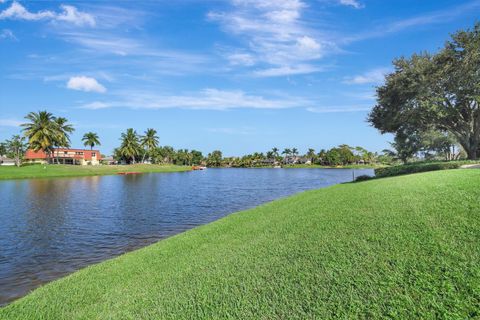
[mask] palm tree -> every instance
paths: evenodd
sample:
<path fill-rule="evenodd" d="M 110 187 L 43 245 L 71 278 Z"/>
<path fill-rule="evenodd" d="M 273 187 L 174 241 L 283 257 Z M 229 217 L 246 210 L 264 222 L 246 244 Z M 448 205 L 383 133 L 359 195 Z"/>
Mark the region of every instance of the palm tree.
<path fill-rule="evenodd" d="M 145 150 L 142 160 L 142 164 L 144 162 L 146 154 L 150 154 L 151 150 L 157 148 L 159 143 L 159 139 L 157 135 L 156 136 L 157 132 L 155 129 L 150 128 L 145 131 L 145 135 L 141 137 L 141 145 Z"/>
<path fill-rule="evenodd" d="M 40 150 L 46 153 L 48 158 L 50 159 L 52 154 L 56 139 L 58 139 L 59 132 L 55 117 L 50 113 L 46 111 L 41 111 L 37 112 L 30 112 L 25 118 L 30 122 L 22 124 L 24 134 L 28 139 L 29 146 L 36 152 Z"/>
<path fill-rule="evenodd" d="M 135 163 L 135 157 L 136 157 L 141 154 L 140 153 L 141 148 L 140 145 L 138 135 L 134 129 L 130 128 L 125 131 L 127 132 L 121 134 L 121 137 L 122 143 L 119 149 L 121 155 L 127 159 L 131 159 L 132 163 Z"/>
<path fill-rule="evenodd" d="M 279 153 L 278 155 L 279 149 L 275 147 L 273 147 L 272 150 L 273 155 L 276 157 L 278 157 Z"/>
<path fill-rule="evenodd" d="M 58 156 L 59 149 L 60 147 L 64 147 L 65 148 L 70 146 L 70 141 L 69 134 L 73 132 L 74 130 L 73 125 L 69 124 L 67 119 L 63 117 L 59 117 L 54 119 L 54 121 L 57 127 L 57 134 L 55 138 L 54 139 L 54 145 L 57 149 L 57 163 L 59 163 Z"/>
<path fill-rule="evenodd" d="M 282 152 L 282 154 L 285 154 L 284 161 L 286 165 L 287 162 L 287 158 L 291 153 L 292 151 L 288 148 L 284 149 Z"/>
<path fill-rule="evenodd" d="M 310 160 L 312 165 L 314 163 L 315 155 L 315 150 L 313 148 L 309 148 L 307 153 L 306 155 Z"/>
<path fill-rule="evenodd" d="M 93 150 L 93 147 L 97 145 L 101 145 L 100 140 L 99 142 L 99 137 L 97 134 L 97 133 L 92 132 L 89 132 L 85 133 L 82 139 L 83 143 L 84 141 L 84 146 L 90 146 L 91 150 Z"/>

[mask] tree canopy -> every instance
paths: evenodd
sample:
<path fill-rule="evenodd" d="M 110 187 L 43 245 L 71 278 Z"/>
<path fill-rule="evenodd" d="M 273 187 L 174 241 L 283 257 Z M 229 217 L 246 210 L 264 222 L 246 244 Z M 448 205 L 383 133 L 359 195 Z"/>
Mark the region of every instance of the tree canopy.
<path fill-rule="evenodd" d="M 393 133 L 398 137 L 396 143 L 400 143 L 403 137 L 410 137 L 432 129 L 451 133 L 466 152 L 469 159 L 478 159 L 480 152 L 480 23 L 477 23 L 472 30 L 463 30 L 453 34 L 451 38 L 439 52 L 433 55 L 428 53 L 415 54 L 409 58 L 402 57 L 393 61 L 394 72 L 386 76 L 385 84 L 377 88 L 377 104 L 369 114 L 368 121 L 383 133 Z"/>

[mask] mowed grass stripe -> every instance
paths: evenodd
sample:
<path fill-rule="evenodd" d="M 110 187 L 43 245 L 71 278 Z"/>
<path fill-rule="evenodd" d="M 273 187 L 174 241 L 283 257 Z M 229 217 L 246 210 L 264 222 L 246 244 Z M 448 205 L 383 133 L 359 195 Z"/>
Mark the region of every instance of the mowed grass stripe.
<path fill-rule="evenodd" d="M 169 319 L 262 318 L 266 319 L 379 318 L 428 318 L 442 319 L 479 317 L 480 301 L 480 170 L 448 170 L 374 180 L 352 184 L 345 184 L 308 192 L 269 203 L 247 211 L 236 213 L 212 223 L 172 237 L 145 248 L 87 268 L 38 289 L 29 295 L 0 310 L 0 318 L 13 319 Z"/>

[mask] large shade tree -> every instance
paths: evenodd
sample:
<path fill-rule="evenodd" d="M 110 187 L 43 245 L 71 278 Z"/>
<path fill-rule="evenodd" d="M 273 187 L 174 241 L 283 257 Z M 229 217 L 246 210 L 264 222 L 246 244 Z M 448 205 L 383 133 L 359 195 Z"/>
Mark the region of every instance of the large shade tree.
<path fill-rule="evenodd" d="M 406 136 L 411 133 L 417 135 L 429 130 L 434 130 L 451 133 L 466 152 L 469 159 L 477 159 L 480 155 L 480 23 L 477 23 L 472 30 L 459 31 L 453 35 L 441 51 L 433 55 L 426 53 L 413 55 L 409 58 L 398 58 L 393 63 L 395 71 L 386 76 L 385 84 L 377 88 L 377 104 L 369 115 L 368 119 L 371 124 L 383 133 L 393 133 L 398 136 Z"/>

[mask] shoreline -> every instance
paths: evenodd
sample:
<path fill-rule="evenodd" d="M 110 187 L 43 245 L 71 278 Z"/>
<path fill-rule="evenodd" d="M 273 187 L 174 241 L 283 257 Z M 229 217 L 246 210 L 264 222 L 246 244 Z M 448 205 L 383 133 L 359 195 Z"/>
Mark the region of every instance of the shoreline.
<path fill-rule="evenodd" d="M 29 165 L 20 167 L 20 168 L 12 166 L 0 166 L 0 181 L 11 180 L 54 178 L 81 177 L 104 176 L 121 174 L 125 172 L 146 173 L 162 173 L 187 172 L 193 169 L 189 166 L 163 165 L 148 165 L 144 164 L 128 165 L 110 165 L 88 166 L 80 166 L 66 165 L 51 164 L 47 165 Z"/>
<path fill-rule="evenodd" d="M 468 315 L 471 308 L 471 286 L 477 279 L 473 273 L 461 272 L 464 261 L 474 264 L 477 252 L 471 233 L 478 225 L 476 214 L 480 204 L 461 205 L 466 191 L 476 200 L 479 172 L 474 170 L 447 170 L 335 186 L 308 191 L 261 205 L 251 209 L 234 213 L 215 221 L 178 234 L 145 247 L 85 268 L 45 285 L 0 309 L 0 316 L 19 318 L 47 315 L 62 318 L 120 318 L 127 314 L 133 318 L 220 318 L 227 309 L 230 316 L 243 317 L 258 315 L 287 318 L 316 316 L 324 319 L 331 315 L 384 317 L 394 311 L 401 317 L 426 316 L 432 312 L 431 301 L 436 301 L 435 312 L 454 312 L 458 315 Z M 469 220 L 460 234 L 456 218 Z M 445 281 L 459 287 L 453 291 L 443 291 Z M 433 217 L 443 220 L 440 232 L 437 224 L 431 224 Z M 399 195 L 410 200 L 398 207 Z M 444 267 L 452 271 L 452 277 L 445 278 Z M 411 282 L 407 276 L 416 273 L 417 281 Z M 457 259 L 457 254 L 462 254 L 463 260 Z M 439 204 L 446 207 L 438 212 Z M 298 310 L 309 310 L 304 315 Z M 327 301 L 318 296 L 330 297 Z M 192 295 L 198 298 L 192 302 Z"/>

